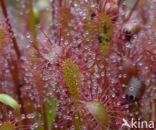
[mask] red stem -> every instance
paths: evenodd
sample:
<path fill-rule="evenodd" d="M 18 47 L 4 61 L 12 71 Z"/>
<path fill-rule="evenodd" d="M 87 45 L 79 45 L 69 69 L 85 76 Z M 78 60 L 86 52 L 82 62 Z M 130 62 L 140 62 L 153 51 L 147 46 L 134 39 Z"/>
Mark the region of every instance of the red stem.
<path fill-rule="evenodd" d="M 140 0 L 136 0 L 134 4 L 127 17 L 125 18 L 124 23 L 126 23 L 131 17 L 133 13 L 138 5 Z"/>
<path fill-rule="evenodd" d="M 21 113 L 25 114 L 25 112 L 22 99 L 21 96 L 21 89 L 20 91 L 21 85 L 19 81 L 19 72 L 18 68 L 17 61 L 10 59 L 9 58 L 8 62 L 10 66 L 10 71 L 13 79 L 13 81 L 15 88 L 19 103 L 21 104 Z M 0 4 L 2 12 L 3 15 L 6 20 L 6 23 L 8 27 L 7 30 L 8 31 L 10 35 L 10 39 L 12 40 L 13 46 L 14 49 L 18 59 L 20 58 L 21 54 L 18 46 L 16 40 L 11 24 L 8 16 L 7 8 L 5 2 L 5 0 L 0 0 Z M 13 70 L 11 67 L 11 66 L 13 66 Z M 26 120 L 25 123 L 26 125 Z"/>
<path fill-rule="evenodd" d="M 23 113 L 24 115 L 25 111 L 23 107 L 23 102 L 21 96 L 21 92 L 20 88 L 22 87 L 22 84 L 19 83 L 19 73 L 16 61 L 12 60 L 8 60 L 9 66 L 10 66 L 10 70 L 13 81 L 15 88 L 15 89 L 19 103 L 21 104 L 21 113 Z M 13 65 L 13 69 L 12 67 Z"/>
<path fill-rule="evenodd" d="M 14 36 L 14 34 L 12 30 L 12 27 L 10 23 L 10 20 L 9 20 L 6 6 L 4 0 L 0 0 L 0 4 L 1 6 L 2 12 L 6 20 L 6 23 L 8 27 L 8 31 L 10 34 L 10 39 L 11 37 L 16 53 L 18 58 L 20 58 L 20 52 L 16 42 L 16 40 Z M 21 96 L 20 98 L 21 94 L 20 89 L 19 77 L 19 73 L 16 61 L 12 60 L 8 60 L 9 65 L 12 66 L 13 66 L 14 69 L 10 69 L 14 84 L 16 92 L 17 92 L 18 97 L 18 101 L 21 103 L 22 103 Z M 12 33 L 13 36 L 11 36 Z"/>
<path fill-rule="evenodd" d="M 16 38 L 15 39 L 14 33 L 12 29 L 12 26 L 11 26 L 7 11 L 6 5 L 4 0 L 0 0 L 0 3 L 3 15 L 6 20 L 6 23 L 8 27 L 8 32 L 10 33 L 10 37 L 13 43 L 13 46 L 15 50 L 17 57 L 20 58 L 20 53 L 19 49 L 17 45 Z"/>

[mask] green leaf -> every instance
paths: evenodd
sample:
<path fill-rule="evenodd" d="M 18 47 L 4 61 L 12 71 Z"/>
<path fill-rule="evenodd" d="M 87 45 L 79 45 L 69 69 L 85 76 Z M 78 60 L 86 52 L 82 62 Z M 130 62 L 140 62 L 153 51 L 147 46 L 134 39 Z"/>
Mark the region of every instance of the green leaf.
<path fill-rule="evenodd" d="M 74 120 L 75 130 L 80 130 L 81 128 L 80 129 L 81 123 L 81 121 L 79 113 L 76 113 L 75 119 Z"/>
<path fill-rule="evenodd" d="M 102 50 L 105 57 L 108 57 L 110 48 L 111 47 L 112 37 L 112 22 L 110 18 L 106 14 L 102 13 L 100 13 L 98 17 L 99 23 L 98 22 L 99 37 L 101 37 L 101 42 L 100 46 Z"/>
<path fill-rule="evenodd" d="M 16 100 L 14 99 L 10 96 L 6 94 L 0 94 L 0 102 L 13 108 L 16 113 L 17 116 L 20 115 L 20 107 Z"/>
<path fill-rule="evenodd" d="M 69 90 L 69 91 L 74 99 L 78 99 L 79 95 L 78 97 L 78 88 L 80 85 L 80 71 L 78 67 L 71 59 L 66 59 L 68 60 L 65 60 L 62 66 L 63 70 L 64 79 L 66 83 Z"/>
<path fill-rule="evenodd" d="M 33 13 L 35 13 L 33 9 L 33 0 L 29 0 L 29 19 L 28 23 L 29 21 L 29 26 L 31 30 L 32 34 L 34 48 L 38 50 L 38 46 L 37 35 L 35 22 L 36 22 L 35 18 L 36 18 L 35 14 Z"/>
<path fill-rule="evenodd" d="M 39 24 L 40 20 L 40 14 L 39 9 L 35 8 L 33 8 L 34 20 L 35 18 L 35 24 Z"/>
<path fill-rule="evenodd" d="M 75 100 L 74 101 L 74 105 L 75 109 L 77 108 L 78 104 L 77 100 L 79 97 L 78 89 L 80 85 L 80 71 L 78 67 L 71 59 L 66 59 L 68 60 L 65 60 L 62 66 L 63 70 L 64 79 L 71 95 L 74 99 L 77 99 Z M 75 130 L 80 130 L 80 128 L 81 122 L 80 117 L 78 112 L 76 112 L 76 114 L 74 122 L 75 126 Z"/>
<path fill-rule="evenodd" d="M 45 101 L 46 113 L 47 118 L 48 130 L 51 130 L 56 117 L 57 111 L 57 99 L 56 98 L 52 98 L 52 100 L 47 100 Z"/>
<path fill-rule="evenodd" d="M 100 125 L 104 128 L 106 128 L 108 125 L 108 114 L 105 108 L 100 102 L 96 101 L 89 101 L 91 102 L 86 102 L 86 104 L 85 105 L 89 112 L 89 113 L 93 114 L 92 115 Z"/>

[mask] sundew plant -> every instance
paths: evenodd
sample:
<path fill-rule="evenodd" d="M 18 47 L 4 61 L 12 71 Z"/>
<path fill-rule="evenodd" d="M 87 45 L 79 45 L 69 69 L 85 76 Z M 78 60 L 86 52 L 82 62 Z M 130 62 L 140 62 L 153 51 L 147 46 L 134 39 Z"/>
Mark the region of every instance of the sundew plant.
<path fill-rule="evenodd" d="M 0 130 L 128 130 L 140 128 L 143 130 L 156 129 L 156 124 L 150 124 L 150 129 L 146 124 L 156 121 L 156 0 L 0 0 Z M 130 122 L 135 120 L 140 123 L 132 127 Z M 140 126 L 141 122 L 148 122 L 143 125 Z"/>

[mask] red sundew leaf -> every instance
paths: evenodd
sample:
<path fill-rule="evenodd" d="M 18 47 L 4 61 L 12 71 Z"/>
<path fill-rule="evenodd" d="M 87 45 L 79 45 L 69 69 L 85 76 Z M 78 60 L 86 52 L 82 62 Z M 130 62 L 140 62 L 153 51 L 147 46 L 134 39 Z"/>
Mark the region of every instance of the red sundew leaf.
<path fill-rule="evenodd" d="M 87 19 L 85 20 L 85 24 L 84 29 L 89 32 L 89 34 L 88 38 L 90 39 L 90 37 L 93 37 L 97 35 L 97 38 L 99 41 L 101 49 L 105 57 L 108 57 L 109 51 L 111 45 L 112 39 L 112 22 L 110 18 L 104 13 L 99 13 L 97 17 L 95 19 L 91 19 L 89 20 Z M 95 33 L 96 32 L 98 33 Z"/>
<path fill-rule="evenodd" d="M 72 14 L 71 13 L 69 8 L 64 7 L 64 8 L 61 9 L 60 15 L 61 19 L 60 17 L 62 28 L 61 27 L 62 33 L 62 37 L 63 35 L 64 39 L 71 41 L 72 40 L 72 36 L 69 35 L 69 32 L 73 30 L 73 27 L 71 26 L 69 26 L 70 21 L 73 19 L 74 19 L 74 15 Z"/>

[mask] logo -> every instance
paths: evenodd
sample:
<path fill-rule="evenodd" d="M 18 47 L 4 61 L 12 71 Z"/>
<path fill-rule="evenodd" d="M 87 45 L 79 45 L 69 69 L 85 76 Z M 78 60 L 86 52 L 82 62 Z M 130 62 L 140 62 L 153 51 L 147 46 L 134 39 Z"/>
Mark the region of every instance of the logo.
<path fill-rule="evenodd" d="M 125 127 L 132 128 L 155 128 L 155 124 L 154 121 L 140 121 L 140 119 L 136 120 L 135 121 L 132 117 L 131 121 L 127 121 L 124 117 L 122 120 L 123 122 L 121 128 Z"/>
<path fill-rule="evenodd" d="M 126 126 L 127 127 L 131 128 L 131 127 L 126 119 L 123 118 L 122 121 L 123 119 L 123 123 L 121 127 L 121 128 Z"/>

